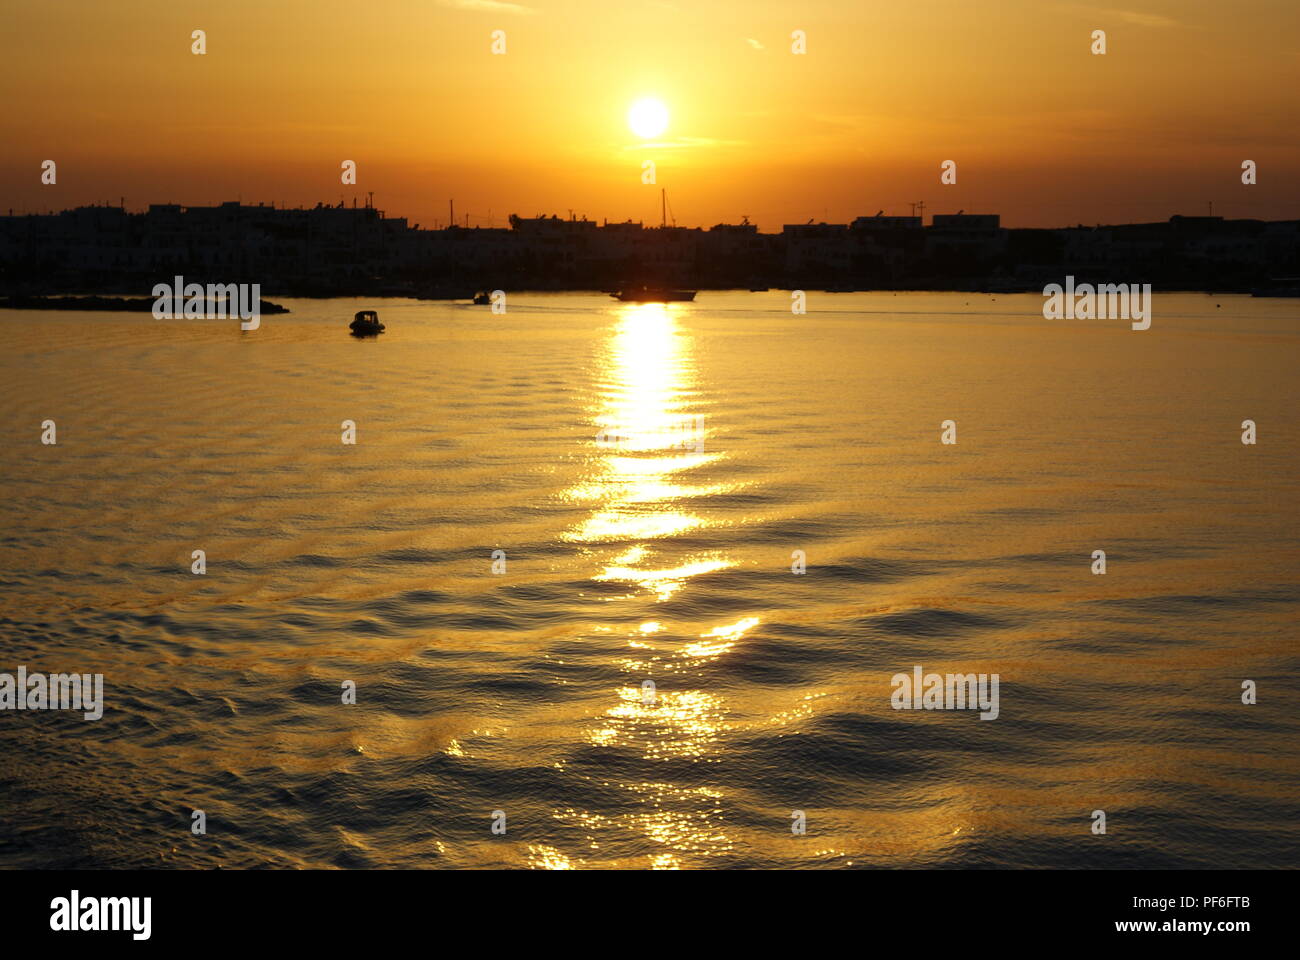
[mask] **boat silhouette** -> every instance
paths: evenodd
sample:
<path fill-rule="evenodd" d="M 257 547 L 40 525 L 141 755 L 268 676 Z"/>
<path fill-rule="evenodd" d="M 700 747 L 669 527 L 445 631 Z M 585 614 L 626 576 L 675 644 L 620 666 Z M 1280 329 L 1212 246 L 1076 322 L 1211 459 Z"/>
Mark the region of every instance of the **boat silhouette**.
<path fill-rule="evenodd" d="M 380 322 L 376 311 L 370 310 L 357 311 L 349 327 L 353 336 L 361 337 L 370 336 L 376 336 L 385 330 L 385 325 Z"/>
<path fill-rule="evenodd" d="M 680 290 L 642 286 L 634 288 L 629 288 L 610 295 L 616 299 L 625 302 L 672 302 L 693 301 L 696 295 L 696 291 L 690 290 Z"/>

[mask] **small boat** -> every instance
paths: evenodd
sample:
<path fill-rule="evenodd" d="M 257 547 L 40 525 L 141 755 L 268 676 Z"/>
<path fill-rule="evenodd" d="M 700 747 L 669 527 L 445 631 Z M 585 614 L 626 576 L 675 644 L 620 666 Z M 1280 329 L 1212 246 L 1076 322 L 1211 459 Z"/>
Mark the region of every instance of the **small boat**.
<path fill-rule="evenodd" d="M 360 337 L 377 335 L 385 330 L 385 325 L 379 321 L 376 311 L 370 310 L 363 310 L 356 313 L 354 319 L 350 325 L 352 335 Z"/>
<path fill-rule="evenodd" d="M 475 294 L 472 300 L 474 305 L 489 305 L 491 302 L 491 298 L 489 294 L 485 292 L 480 292 Z"/>
<path fill-rule="evenodd" d="M 630 288 L 610 295 L 621 302 L 674 302 L 693 301 L 697 291 L 677 290 L 642 286 L 638 288 Z"/>

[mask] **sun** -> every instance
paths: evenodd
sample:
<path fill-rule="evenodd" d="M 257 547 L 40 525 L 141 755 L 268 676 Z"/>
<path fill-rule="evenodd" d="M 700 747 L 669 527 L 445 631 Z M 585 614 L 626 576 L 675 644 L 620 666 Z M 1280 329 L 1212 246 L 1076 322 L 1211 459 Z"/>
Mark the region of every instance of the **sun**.
<path fill-rule="evenodd" d="M 668 110 L 662 101 L 654 98 L 641 98 L 632 104 L 628 113 L 628 125 L 637 136 L 647 139 L 660 136 L 667 128 L 669 120 Z"/>

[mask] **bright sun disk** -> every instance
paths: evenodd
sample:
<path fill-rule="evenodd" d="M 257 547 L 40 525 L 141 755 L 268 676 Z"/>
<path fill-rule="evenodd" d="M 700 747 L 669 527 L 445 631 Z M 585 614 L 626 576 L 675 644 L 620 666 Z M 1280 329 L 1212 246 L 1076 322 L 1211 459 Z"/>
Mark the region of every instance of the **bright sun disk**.
<path fill-rule="evenodd" d="M 642 98 L 633 103 L 628 114 L 628 123 L 630 128 L 637 136 L 648 139 L 661 135 L 667 129 L 669 118 L 668 110 L 661 100 L 653 98 Z"/>

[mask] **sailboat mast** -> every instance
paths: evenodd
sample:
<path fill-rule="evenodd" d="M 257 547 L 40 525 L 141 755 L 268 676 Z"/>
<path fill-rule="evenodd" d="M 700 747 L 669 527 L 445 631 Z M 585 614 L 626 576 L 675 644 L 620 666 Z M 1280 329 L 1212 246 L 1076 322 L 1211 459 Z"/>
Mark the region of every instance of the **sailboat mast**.
<path fill-rule="evenodd" d="M 661 226 L 666 228 L 666 189 L 661 187 Z"/>

